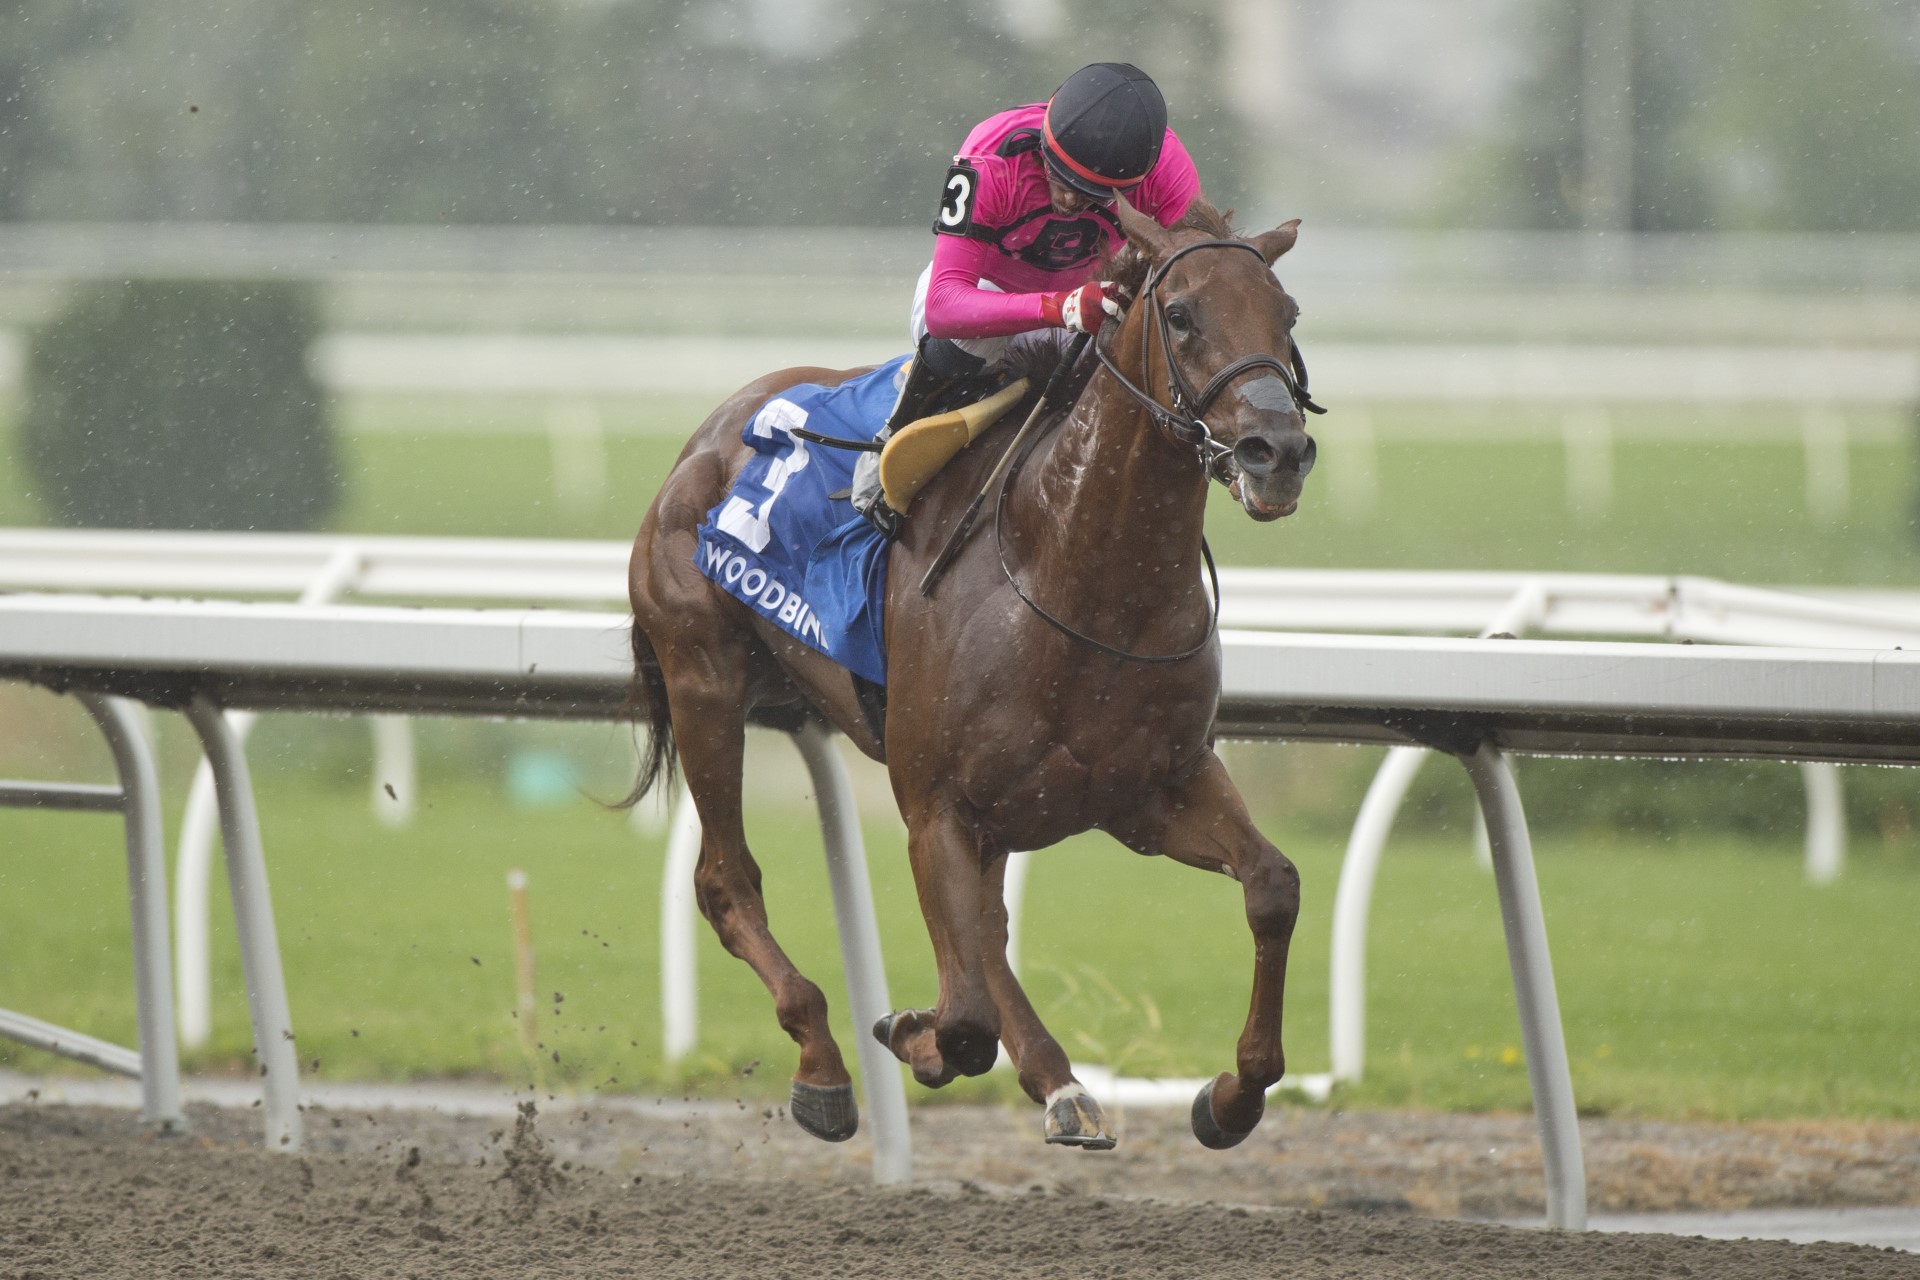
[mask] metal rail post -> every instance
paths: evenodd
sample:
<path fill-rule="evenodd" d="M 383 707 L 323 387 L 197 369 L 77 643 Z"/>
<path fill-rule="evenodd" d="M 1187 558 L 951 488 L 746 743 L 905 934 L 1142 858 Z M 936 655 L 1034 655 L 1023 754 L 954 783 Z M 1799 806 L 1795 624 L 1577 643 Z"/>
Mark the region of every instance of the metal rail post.
<path fill-rule="evenodd" d="M 201 740 L 217 794 L 228 876 L 257 1056 L 264 1079 L 265 1141 L 268 1150 L 299 1151 L 303 1141 L 303 1125 L 298 1103 L 298 1071 L 289 1009 L 250 777 L 238 738 L 219 708 L 202 694 L 189 702 L 184 712 Z"/>
<path fill-rule="evenodd" d="M 809 769 L 818 803 L 857 1049 L 874 1147 L 874 1177 L 877 1184 L 904 1183 L 911 1179 L 910 1131 L 900 1062 L 865 1031 L 891 1011 L 871 887 L 855 803 L 847 771 L 824 728 L 810 720 L 793 737 Z"/>
<path fill-rule="evenodd" d="M 1613 504 L 1613 442 L 1612 421 L 1606 410 L 1595 405 L 1570 410 L 1563 416 L 1562 427 L 1568 501 L 1576 518 L 1591 521 L 1608 515 Z"/>
<path fill-rule="evenodd" d="M 664 860 L 660 900 L 661 974 L 664 1059 L 671 1065 L 692 1051 L 697 1039 L 698 1016 L 697 957 L 694 940 L 696 909 L 693 880 L 702 840 L 702 824 L 689 790 L 683 780 L 673 806 L 671 831 Z"/>
<path fill-rule="evenodd" d="M 1528 829 L 1517 789 L 1502 752 L 1486 741 L 1472 753 L 1460 757 L 1475 787 L 1487 825 L 1545 1171 L 1548 1226 L 1585 1230 L 1587 1215 L 1585 1178 L 1569 1067 Z"/>
<path fill-rule="evenodd" d="M 1838 765 L 1822 762 L 1805 762 L 1800 767 L 1807 799 L 1806 837 L 1804 865 L 1806 879 L 1815 886 L 1830 884 L 1840 876 L 1845 861 L 1847 834 L 1845 808 Z"/>
<path fill-rule="evenodd" d="M 1365 1053 L 1365 956 L 1372 893 L 1386 840 L 1410 786 L 1429 753 L 1425 747 L 1393 747 L 1373 779 L 1361 805 L 1346 850 L 1335 895 L 1330 978 L 1330 1009 L 1331 1075 L 1338 1082 L 1357 1082 L 1362 1077 Z"/>
<path fill-rule="evenodd" d="M 162 1132 L 183 1130 L 178 1063 L 169 996 L 165 873 L 156 772 L 139 704 L 83 690 L 74 695 L 98 724 L 114 756 L 119 785 L 0 781 L 0 807 L 23 807 L 75 812 L 119 813 L 125 835 L 138 1038 L 136 1051 L 11 1010 L 0 1010 L 1 1036 L 141 1081 L 143 1124 Z"/>
<path fill-rule="evenodd" d="M 1003 899 L 1008 919 L 1006 956 L 1010 970 L 1018 979 L 1022 969 L 1022 954 L 1021 941 L 1024 912 L 1025 891 L 1033 856 L 1030 850 L 1014 850 L 1009 852 L 1003 881 Z"/>
<path fill-rule="evenodd" d="M 142 1123 L 164 1132 L 183 1129 L 178 1059 L 169 982 L 170 958 L 161 816 L 156 767 L 138 714 L 127 700 L 81 690 L 75 695 L 99 726 L 112 752 L 120 778 L 126 842 L 142 1098 Z"/>
<path fill-rule="evenodd" d="M 864 1030 L 891 1011 L 863 843 L 846 769 L 823 728 L 812 723 L 793 737 L 809 771 L 816 794 L 845 973 L 857 1055 L 866 1094 L 865 1106 L 874 1141 L 874 1175 L 876 1183 L 903 1183 L 911 1178 L 911 1147 L 905 1095 L 897 1061 Z M 661 897 L 661 968 L 663 1041 L 666 1060 L 673 1063 L 692 1051 L 697 1039 L 698 1010 L 693 875 L 700 851 L 702 828 L 693 799 L 683 783 L 675 802 L 663 874 Z"/>
<path fill-rule="evenodd" d="M 1841 413 L 1828 405 L 1810 405 L 1802 411 L 1802 432 L 1806 505 L 1811 521 L 1822 524 L 1835 524 L 1845 519 L 1849 502 L 1849 470 L 1847 422 Z"/>
<path fill-rule="evenodd" d="M 1427 755 L 1427 747 L 1391 747 L 1363 800 L 1345 853 L 1336 891 L 1331 945 L 1329 1025 L 1332 1079 L 1356 1083 L 1363 1075 L 1365 1043 L 1365 955 L 1372 894 L 1388 836 L 1412 782 Z M 1481 638 L 1520 634 L 1539 626 L 1550 604 L 1545 583 L 1527 580 L 1480 633 Z"/>
<path fill-rule="evenodd" d="M 205 1044 L 211 1033 L 210 962 L 208 894 L 211 870 L 211 850 L 214 826 L 215 784 L 209 762 L 204 759 L 196 769 L 182 821 L 175 875 L 175 936 L 179 951 L 175 976 L 180 1038 L 190 1048 Z M 303 606 L 329 603 L 353 585 L 363 570 L 364 557 L 352 543 L 337 547 L 297 599 Z M 238 745 L 242 746 L 258 717 L 256 712 L 223 713 Z"/>
<path fill-rule="evenodd" d="M 373 758 L 370 782 L 373 811 L 382 825 L 401 828 L 412 822 L 417 811 L 418 773 L 410 716 L 382 714 L 371 716 Z"/>

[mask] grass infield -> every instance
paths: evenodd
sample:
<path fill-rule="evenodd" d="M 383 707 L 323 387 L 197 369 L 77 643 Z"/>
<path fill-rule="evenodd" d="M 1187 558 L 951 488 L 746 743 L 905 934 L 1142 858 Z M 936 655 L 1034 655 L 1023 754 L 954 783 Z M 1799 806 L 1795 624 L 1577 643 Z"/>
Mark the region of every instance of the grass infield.
<path fill-rule="evenodd" d="M 1387 407 L 1374 410 L 1376 494 L 1371 512 L 1341 508 L 1333 492 L 1345 448 L 1338 412 L 1312 422 L 1321 457 L 1297 515 L 1271 526 L 1251 522 L 1217 489 L 1208 531 L 1221 564 L 1343 568 L 1478 569 L 1696 574 L 1753 584 L 1908 585 L 1920 580 L 1920 543 L 1915 536 L 1916 464 L 1901 414 L 1858 410 L 1848 421 L 1895 430 L 1897 443 L 1856 442 L 1847 453 L 1847 510 L 1839 519 L 1816 519 L 1807 509 L 1798 418 L 1790 408 L 1729 411 L 1648 408 L 1615 414 L 1632 433 L 1613 450 L 1613 505 L 1604 513 L 1580 515 L 1570 510 L 1556 414 L 1518 408 L 1478 410 Z M 531 400 L 355 399 L 338 406 L 345 499 L 329 528 L 356 533 L 630 539 L 688 435 L 712 406 L 684 398 L 599 404 L 604 454 L 550 445 L 545 424 L 556 407 Z M 21 467 L 0 465 L 0 525 L 36 525 L 45 519 Z M 1417 426 L 1423 431 L 1535 428 L 1516 442 L 1395 437 L 1398 429 Z M 0 448 L 17 460 L 9 424 L 11 406 L 0 402 Z M 604 486 L 581 486 L 575 472 L 583 466 L 604 475 Z M 1724 444 L 1689 440 L 1703 426 L 1724 432 Z"/>
<path fill-rule="evenodd" d="M 616 1091 L 778 1096 L 795 1058 L 756 979 L 700 926 L 701 1038 L 694 1057 L 671 1069 L 661 1057 L 657 947 L 661 844 L 578 798 L 544 808 L 513 808 L 493 779 L 429 782 L 415 826 L 390 830 L 372 819 L 361 791 L 269 769 L 259 782 L 264 835 L 302 1067 L 323 1078 L 490 1077 Z M 1920 1003 L 1920 879 L 1912 857 L 1860 849 L 1837 885 L 1809 889 L 1790 840 L 1761 845 L 1684 832 L 1671 838 L 1557 837 L 1538 842 L 1539 871 L 1579 1106 L 1594 1113 L 1735 1118 L 1920 1118 L 1920 1055 L 1913 1032 Z M 1249 996 L 1250 944 L 1232 882 L 1129 853 L 1092 835 L 1035 858 L 1023 966 L 1034 1002 L 1073 1057 L 1138 1074 L 1202 1075 L 1228 1067 Z M 1340 1099 L 1350 1105 L 1525 1109 L 1529 1100 L 1491 873 L 1473 863 L 1464 830 L 1394 842 L 1378 883 L 1369 950 L 1369 1076 Z M 106 818 L 11 813 L 0 871 L 0 1003 L 127 1044 L 134 1032 L 118 825 Z M 853 1044 L 817 835 L 805 806 L 785 803 L 749 815 L 777 937 L 829 996 L 843 1049 Z M 1307 890 L 1289 980 L 1289 1062 L 1298 1071 L 1326 1069 L 1328 929 L 1342 837 L 1329 831 L 1290 833 L 1285 814 L 1265 814 L 1261 824 L 1301 865 Z M 929 1004 L 934 974 L 897 824 L 881 818 L 866 833 L 894 1004 Z M 251 1040 L 223 885 L 215 885 L 215 1040 L 189 1060 L 198 1069 L 246 1071 Z M 505 871 L 528 871 L 538 970 L 537 1050 L 520 1038 Z M 0 1063 L 25 1070 L 65 1069 L 46 1056 L 0 1042 Z M 999 1073 L 948 1091 L 949 1096 L 1014 1096 L 1010 1079 Z"/>

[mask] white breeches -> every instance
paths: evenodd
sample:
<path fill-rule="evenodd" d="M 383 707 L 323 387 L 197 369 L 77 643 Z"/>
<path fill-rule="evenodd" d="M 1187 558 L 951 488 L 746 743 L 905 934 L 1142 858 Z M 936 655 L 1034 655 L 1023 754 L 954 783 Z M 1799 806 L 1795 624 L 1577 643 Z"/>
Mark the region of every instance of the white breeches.
<path fill-rule="evenodd" d="M 930 262 L 920 275 L 914 292 L 910 317 L 910 331 L 916 349 L 927 333 L 925 314 L 926 299 L 930 284 L 932 265 Z M 962 350 L 991 363 L 1003 353 L 1011 336 L 951 339 Z M 988 280 L 982 279 L 978 281 L 980 288 L 996 292 L 1006 292 Z"/>

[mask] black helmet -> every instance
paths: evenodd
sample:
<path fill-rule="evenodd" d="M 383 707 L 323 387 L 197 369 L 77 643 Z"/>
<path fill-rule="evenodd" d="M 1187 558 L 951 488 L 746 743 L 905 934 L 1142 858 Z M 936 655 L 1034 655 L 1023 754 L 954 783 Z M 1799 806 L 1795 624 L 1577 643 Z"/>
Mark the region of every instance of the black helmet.
<path fill-rule="evenodd" d="M 1150 77 L 1136 67 L 1123 63 L 1094 63 L 1072 74 L 1050 99 L 1045 116 L 1042 151 L 1049 170 L 1061 181 L 1094 199 L 1107 200 L 1139 183 L 1158 161 L 1167 125 L 1167 112 L 1162 95 Z"/>

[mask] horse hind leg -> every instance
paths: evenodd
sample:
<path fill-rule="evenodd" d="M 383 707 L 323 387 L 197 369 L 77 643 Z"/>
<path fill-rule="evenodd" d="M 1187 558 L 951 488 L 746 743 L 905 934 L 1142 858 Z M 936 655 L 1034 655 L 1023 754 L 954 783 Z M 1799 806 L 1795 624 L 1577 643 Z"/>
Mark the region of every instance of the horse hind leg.
<path fill-rule="evenodd" d="M 702 845 L 695 871 L 695 900 L 725 949 L 751 967 L 772 995 L 780 1025 L 800 1047 L 799 1061 L 792 1083 L 790 1112 L 803 1130 L 826 1141 L 845 1141 L 858 1130 L 858 1113 L 850 1077 L 829 1027 L 827 1001 L 821 989 L 797 970 L 772 935 L 762 892 L 761 873 L 746 844 L 741 806 L 746 704 L 745 654 L 737 662 L 715 661 L 716 648 L 706 649 L 696 676 L 677 678 L 670 664 L 666 672 L 680 763 L 702 823 Z"/>
<path fill-rule="evenodd" d="M 1254 939 L 1254 975 L 1249 1014 L 1236 1048 L 1236 1072 L 1223 1072 L 1204 1087 L 1194 1101 L 1191 1118 L 1195 1138 L 1211 1149 L 1237 1146 L 1257 1126 L 1264 1113 L 1266 1090 L 1283 1078 L 1285 1061 L 1281 1032 L 1288 951 L 1299 908 L 1299 878 L 1296 866 L 1256 830 L 1234 785 L 1217 758 L 1209 754 L 1205 764 L 1189 778 L 1152 799 L 1132 821 L 1111 831 L 1124 843 L 1142 854 L 1164 854 L 1186 865 L 1231 876 L 1242 885 L 1247 920 Z"/>
<path fill-rule="evenodd" d="M 1047 1144 L 1073 1146 L 1086 1150 L 1110 1150 L 1116 1145 L 1099 1104 L 1073 1075 L 1068 1057 L 1034 1010 L 1007 958 L 1009 920 L 1003 891 L 1008 854 L 1001 850 L 988 860 L 983 876 L 983 959 L 988 986 L 1001 1019 L 1001 1040 L 1013 1062 L 1021 1088 L 1031 1100 L 1045 1107 L 1044 1137 Z"/>

